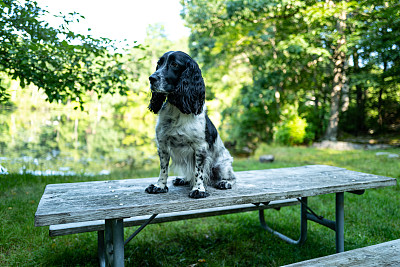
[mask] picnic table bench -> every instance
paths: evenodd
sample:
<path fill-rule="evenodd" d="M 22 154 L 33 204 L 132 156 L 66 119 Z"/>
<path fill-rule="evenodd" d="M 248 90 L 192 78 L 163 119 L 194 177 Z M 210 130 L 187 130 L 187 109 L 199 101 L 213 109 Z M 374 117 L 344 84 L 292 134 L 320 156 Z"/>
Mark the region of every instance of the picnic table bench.
<path fill-rule="evenodd" d="M 169 192 L 165 194 L 148 194 L 143 191 L 150 183 L 154 183 L 158 178 L 131 179 L 47 185 L 35 215 L 35 226 L 50 226 L 50 235 L 57 235 L 77 233 L 91 231 L 98 231 L 98 244 L 100 265 L 124 266 L 124 245 L 140 232 L 147 224 L 255 210 L 259 211 L 260 222 L 263 228 L 292 244 L 302 244 L 307 238 L 307 221 L 311 220 L 336 231 L 336 252 L 344 252 L 344 192 L 362 194 L 367 189 L 396 185 L 396 179 L 352 171 L 336 167 L 321 165 L 308 165 L 310 166 L 237 172 L 237 183 L 232 190 L 219 190 L 208 187 L 209 197 L 201 199 L 192 199 L 188 197 L 190 187 L 176 187 L 171 184 L 172 177 L 169 181 Z M 264 209 L 281 207 L 295 204 L 300 202 L 300 237 L 297 241 L 269 228 L 264 219 Z M 336 217 L 334 221 L 328 220 L 317 215 L 308 207 L 307 202 L 308 197 L 336 193 Z M 124 242 L 124 226 L 141 225 L 128 239 Z"/>
<path fill-rule="evenodd" d="M 339 254 L 335 254 L 287 265 L 283 267 L 298 267 L 317 266 L 334 267 L 341 266 L 358 267 L 393 266 L 400 266 L 400 239 L 390 241 L 375 245 L 356 249 L 344 252 Z"/>

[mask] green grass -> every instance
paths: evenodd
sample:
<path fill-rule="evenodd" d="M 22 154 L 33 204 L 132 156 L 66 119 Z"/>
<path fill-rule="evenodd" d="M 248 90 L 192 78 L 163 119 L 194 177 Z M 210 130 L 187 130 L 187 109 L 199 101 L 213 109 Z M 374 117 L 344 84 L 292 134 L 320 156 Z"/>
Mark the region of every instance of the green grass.
<path fill-rule="evenodd" d="M 150 225 L 125 248 L 126 266 L 188 266 L 194 264 L 206 266 L 278 266 L 335 253 L 335 235 L 333 231 L 311 222 L 308 227 L 308 239 L 304 245 L 298 246 L 289 245 L 265 231 L 259 225 L 257 212 L 236 214 L 154 225 Z M 107 179 L 116 179 L 140 177 L 153 177 L 158 175 L 158 167 L 134 172 L 114 171 L 111 176 L 85 177 L 81 176 L 71 177 L 52 176 L 44 177 L 11 174 L 0 177 L 0 266 L 97 266 L 97 233 L 88 233 L 50 238 L 46 227 L 34 227 L 34 216 L 37 206 L 46 184 Z M 362 196 L 345 193 L 345 251 L 400 238 L 400 185 L 391 187 L 369 190 Z M 385 156 L 375 156 L 376 151 L 347 151 L 319 150 L 311 148 L 262 146 L 251 159 L 235 159 L 234 166 L 235 171 L 254 169 L 276 168 L 314 164 L 326 164 L 379 175 L 400 178 L 400 159 L 390 159 Z M 272 210 L 265 212 L 268 225 L 297 239 L 299 232 L 299 207 L 286 207 L 278 211 Z M 316 212 L 327 218 L 334 219 L 334 194 L 310 198 L 309 203 Z M 258 163 L 257 159 L 260 154 L 275 154 L 275 162 L 267 164 Z M 134 228 L 126 228 L 125 233 L 126 237 L 133 232 Z M 400 154 L 400 149 L 393 149 L 388 151 Z"/>

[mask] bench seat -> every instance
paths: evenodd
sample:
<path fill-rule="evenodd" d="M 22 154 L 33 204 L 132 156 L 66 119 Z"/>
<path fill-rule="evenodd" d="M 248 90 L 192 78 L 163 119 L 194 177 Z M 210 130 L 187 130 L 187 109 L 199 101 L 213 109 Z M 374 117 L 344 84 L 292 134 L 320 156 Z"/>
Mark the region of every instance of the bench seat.
<path fill-rule="evenodd" d="M 270 202 L 268 205 L 260 204 L 247 204 L 230 206 L 187 211 L 166 213 L 158 215 L 155 219 L 150 222 L 151 224 L 198 218 L 237 213 L 269 209 L 278 209 L 282 207 L 295 205 L 300 203 L 295 199 L 286 199 L 288 200 L 274 201 Z M 76 223 L 72 223 L 53 225 L 49 226 L 49 232 L 50 236 L 57 236 L 96 231 L 101 231 L 105 229 L 105 220 L 95 220 L 97 221 L 92 221 Z M 149 218 L 149 216 L 138 216 L 124 219 L 124 227 L 139 226 L 146 222 Z"/>
<path fill-rule="evenodd" d="M 331 267 L 336 266 L 357 266 L 361 267 L 376 266 L 400 266 L 400 239 L 395 240 L 379 244 L 362 248 L 352 250 L 340 253 L 296 263 L 284 266 L 289 267 L 294 267 L 319 266 L 327 266 Z"/>

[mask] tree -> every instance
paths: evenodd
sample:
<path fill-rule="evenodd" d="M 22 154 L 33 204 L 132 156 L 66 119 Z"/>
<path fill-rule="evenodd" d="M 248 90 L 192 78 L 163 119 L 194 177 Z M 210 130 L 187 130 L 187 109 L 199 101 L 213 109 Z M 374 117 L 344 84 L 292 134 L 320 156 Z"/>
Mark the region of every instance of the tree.
<path fill-rule="evenodd" d="M 34 1 L 28 0 L 21 3 L 15 0 L 2 0 L 0 4 L 0 71 L 5 72 L 14 79 L 18 79 L 22 88 L 31 83 L 43 89 L 47 96 L 47 100 L 51 102 L 56 101 L 62 102 L 77 101 L 83 109 L 84 97 L 85 92 L 96 92 L 100 98 L 103 94 L 125 93 L 128 89 L 126 83 L 129 77 L 123 67 L 122 55 L 116 52 L 116 48 L 113 42 L 107 38 L 96 39 L 89 35 L 74 34 L 68 27 L 70 23 L 77 22 L 84 17 L 76 13 L 71 13 L 67 16 L 59 15 L 63 22 L 57 29 L 44 22 L 41 17 L 48 12 L 43 9 Z M 6 88 L 0 84 L 0 101 L 4 102 L 8 100 L 9 95 Z"/>
<path fill-rule="evenodd" d="M 321 6 L 313 7 L 308 1 L 289 1 L 284 5 L 278 1 L 185 1 L 183 13 L 188 25 L 192 30 L 190 46 L 193 54 L 203 65 L 205 71 L 224 71 L 221 76 L 225 75 L 233 68 L 241 68 L 247 66 L 251 82 L 243 85 L 232 107 L 225 110 L 224 114 L 229 117 L 233 125 L 230 138 L 238 142 L 240 146 L 253 149 L 261 141 L 270 141 L 273 135 L 274 126 L 281 120 L 281 109 L 299 102 L 299 107 L 304 109 L 305 103 L 324 98 L 324 85 L 330 66 L 330 58 L 329 44 L 321 45 L 325 36 L 313 30 L 313 22 L 316 26 L 314 15 Z M 317 111 L 311 114 L 318 114 L 325 108 L 315 104 Z M 314 129 L 322 128 L 315 124 Z M 310 87 L 310 80 L 314 84 Z"/>
<path fill-rule="evenodd" d="M 259 141 L 270 141 L 276 125 L 281 125 L 287 118 L 283 114 L 288 108 L 296 106 L 298 115 L 307 120 L 307 131 L 311 131 L 317 139 L 321 138 L 336 139 L 341 130 L 351 131 L 356 118 L 365 118 L 358 125 L 364 134 L 368 129 L 375 128 L 374 123 L 382 124 L 382 129 L 395 128 L 400 108 L 396 101 L 399 97 L 399 32 L 400 5 L 395 1 L 297 1 L 258 1 L 234 0 L 218 1 L 184 0 L 182 15 L 192 30 L 189 45 L 193 56 L 200 61 L 206 77 L 210 71 L 216 73 L 221 77 L 228 75 L 232 69 L 247 68 L 251 81 L 243 84 L 230 108 L 225 109 L 225 118 L 236 124 L 229 129 L 231 139 L 241 141 L 242 145 L 255 147 Z M 364 115 L 356 114 L 359 106 Z M 219 86 L 213 90 L 223 90 L 224 86 Z"/>
<path fill-rule="evenodd" d="M 336 8 L 337 4 L 341 4 L 337 13 L 335 11 L 337 39 L 333 41 L 332 61 L 334 66 L 333 74 L 330 110 L 329 121 L 328 126 L 325 133 L 324 139 L 328 140 L 332 140 L 336 141 L 338 133 L 339 118 L 340 106 L 340 100 L 343 89 L 346 85 L 345 76 L 345 66 L 347 65 L 346 46 L 347 45 L 345 32 L 346 24 L 347 12 L 346 8 L 347 8 L 346 2 L 336 3 L 330 1 L 328 5 Z"/>
<path fill-rule="evenodd" d="M 360 41 L 356 52 L 360 54 L 361 60 L 364 66 L 359 70 L 362 72 L 368 71 L 369 76 L 366 80 L 375 85 L 371 91 L 370 97 L 368 105 L 378 112 L 375 116 L 376 126 L 374 131 L 384 131 L 394 127 L 400 123 L 400 88 L 399 84 L 400 80 L 400 6 L 398 1 L 376 1 L 375 5 L 371 4 L 369 8 L 368 16 L 363 18 L 362 33 L 364 37 Z"/>

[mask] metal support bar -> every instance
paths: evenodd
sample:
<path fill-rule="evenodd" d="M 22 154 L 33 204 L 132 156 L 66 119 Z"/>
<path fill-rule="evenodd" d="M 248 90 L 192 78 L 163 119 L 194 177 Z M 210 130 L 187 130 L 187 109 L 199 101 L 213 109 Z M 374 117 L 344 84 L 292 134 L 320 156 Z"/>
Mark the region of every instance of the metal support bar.
<path fill-rule="evenodd" d="M 155 218 L 158 214 L 153 214 L 150 218 L 143 223 L 131 236 L 124 242 L 124 246 L 125 245 L 129 242 L 141 231 Z"/>
<path fill-rule="evenodd" d="M 344 193 L 342 192 L 340 193 L 336 193 L 336 251 L 337 253 L 345 251 L 344 250 Z"/>
<path fill-rule="evenodd" d="M 329 220 L 315 214 L 307 205 L 307 197 L 303 197 L 300 199 L 298 199 L 301 204 L 301 213 L 300 238 L 296 241 L 272 229 L 266 225 L 264 215 L 264 210 L 259 210 L 259 217 L 261 225 L 264 229 L 277 236 L 283 240 L 291 244 L 301 244 L 305 242 L 307 237 L 307 221 L 310 220 L 320 224 L 329 228 L 336 232 L 336 252 L 338 253 L 344 251 L 344 192 L 339 192 L 341 193 L 336 193 L 336 220 L 334 221 Z M 359 191 L 353 192 L 357 194 L 362 193 Z M 310 212 L 306 211 L 310 209 Z"/>
<path fill-rule="evenodd" d="M 323 216 L 320 216 L 315 213 L 307 204 L 308 203 L 303 202 L 303 200 L 301 198 L 297 198 L 297 200 L 305 206 L 306 210 L 308 210 L 310 214 L 315 215 L 313 216 L 319 219 L 323 219 Z"/>
<path fill-rule="evenodd" d="M 105 239 L 105 249 L 106 247 L 105 263 L 106 267 L 111 266 L 124 267 L 124 238 L 123 219 L 105 219 L 105 234 L 104 232 Z"/>
<path fill-rule="evenodd" d="M 356 190 L 352 191 L 347 191 L 350 193 L 356 194 L 357 195 L 361 195 L 365 193 L 365 190 Z"/>
<path fill-rule="evenodd" d="M 297 245 L 298 244 L 302 244 L 306 241 L 307 237 L 307 197 L 303 197 L 301 198 L 300 217 L 301 218 L 300 225 L 300 236 L 298 240 L 294 240 L 274 230 L 268 226 L 265 222 L 264 214 L 264 210 L 259 210 L 259 217 L 261 225 L 264 229 L 280 238 L 286 242 L 288 243 Z"/>
<path fill-rule="evenodd" d="M 310 220 L 327 227 L 335 231 L 336 229 L 336 225 L 335 221 L 332 221 L 324 218 L 318 217 L 313 214 L 309 213 L 307 213 L 307 220 Z"/>

